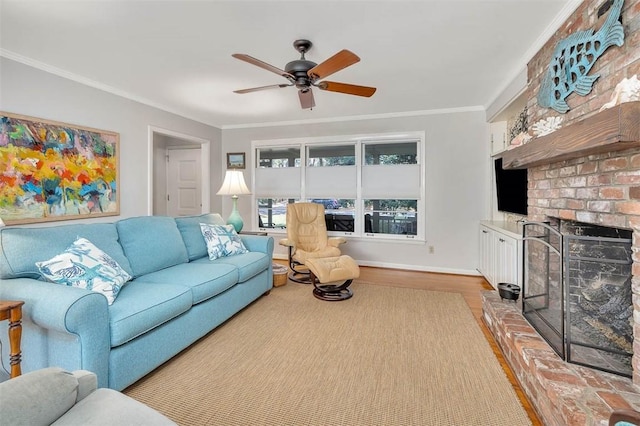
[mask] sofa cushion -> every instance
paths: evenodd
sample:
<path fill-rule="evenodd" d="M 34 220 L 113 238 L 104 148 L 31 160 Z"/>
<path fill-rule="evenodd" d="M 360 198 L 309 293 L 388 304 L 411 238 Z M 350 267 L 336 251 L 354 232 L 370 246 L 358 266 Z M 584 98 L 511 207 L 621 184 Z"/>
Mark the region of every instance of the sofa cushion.
<path fill-rule="evenodd" d="M 210 263 L 216 265 L 230 265 L 237 268 L 237 282 L 240 283 L 244 282 L 257 275 L 270 267 L 271 262 L 271 258 L 264 253 L 258 252 L 248 252 L 248 253 L 230 256 L 212 260 L 205 258 L 199 259 L 191 263 Z"/>
<path fill-rule="evenodd" d="M 35 228 L 5 227 L 0 229 L 0 278 L 4 279 L 19 278 L 31 278 L 38 279 L 42 276 L 35 263 L 50 259 L 64 251 L 79 237 L 86 238 L 115 260 L 127 273 L 133 274 L 130 264 L 118 240 L 119 236 L 115 224 L 109 223 L 94 223 Z"/>
<path fill-rule="evenodd" d="M 200 225 L 203 237 L 206 243 L 209 260 L 213 260 L 221 257 L 247 253 L 248 251 L 232 225 L 212 225 L 202 223 Z"/>
<path fill-rule="evenodd" d="M 133 276 L 137 277 L 188 261 L 187 251 L 184 242 L 173 218 L 162 216 L 145 216 L 125 219 L 117 222 L 116 224 L 121 244 L 133 270 Z"/>
<path fill-rule="evenodd" d="M 109 306 L 109 315 L 111 342 L 111 347 L 119 346 L 189 310 L 192 305 L 192 294 L 189 288 L 174 284 L 153 283 L 145 282 L 143 278 L 132 281 L 123 287 L 118 298 L 115 303 Z"/>
<path fill-rule="evenodd" d="M 146 275 L 142 278 L 145 282 L 154 283 L 167 283 L 180 285 L 190 288 L 193 296 L 192 303 L 197 304 L 218 294 L 228 289 L 237 283 L 238 277 L 237 269 L 234 265 L 224 264 L 198 263 L 191 262 L 191 263 L 178 265 Z"/>
<path fill-rule="evenodd" d="M 117 262 L 85 238 L 79 238 L 68 248 L 63 252 L 49 260 L 35 263 L 37 267 L 45 278 L 53 283 L 82 288 L 103 294 L 107 299 L 109 306 L 115 300 L 122 285 L 133 277 L 121 268 Z"/>
<path fill-rule="evenodd" d="M 208 255 L 206 245 L 201 231 L 200 224 L 201 223 L 220 225 L 224 225 L 225 223 L 224 219 L 217 213 L 210 213 L 196 216 L 176 217 L 175 221 L 184 241 L 188 254 L 189 259 L 192 260 L 198 259 Z"/>

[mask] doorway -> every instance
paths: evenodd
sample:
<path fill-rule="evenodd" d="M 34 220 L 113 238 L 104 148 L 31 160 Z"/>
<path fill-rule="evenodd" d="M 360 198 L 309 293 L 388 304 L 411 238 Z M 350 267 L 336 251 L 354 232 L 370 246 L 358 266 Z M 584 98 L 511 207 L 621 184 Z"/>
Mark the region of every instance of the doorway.
<path fill-rule="evenodd" d="M 157 215 L 180 216 L 205 213 L 210 212 L 210 141 L 200 138 L 160 128 L 149 126 L 149 177 L 150 187 L 148 197 L 148 215 Z"/>

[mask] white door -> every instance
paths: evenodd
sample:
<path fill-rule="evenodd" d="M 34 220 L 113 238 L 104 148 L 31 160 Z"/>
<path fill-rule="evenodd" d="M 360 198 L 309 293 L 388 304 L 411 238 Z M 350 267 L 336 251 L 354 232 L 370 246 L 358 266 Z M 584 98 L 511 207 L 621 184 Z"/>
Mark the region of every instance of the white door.
<path fill-rule="evenodd" d="M 167 148 L 167 214 L 171 217 L 196 215 L 200 214 L 202 209 L 201 198 L 201 152 L 199 148 L 193 149 L 177 149 Z"/>

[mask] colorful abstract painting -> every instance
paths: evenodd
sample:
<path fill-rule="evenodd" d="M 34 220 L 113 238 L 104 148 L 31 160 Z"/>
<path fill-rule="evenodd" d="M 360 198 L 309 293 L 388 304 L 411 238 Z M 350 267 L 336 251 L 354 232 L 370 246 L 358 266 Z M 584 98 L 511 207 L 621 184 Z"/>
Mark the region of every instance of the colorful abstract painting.
<path fill-rule="evenodd" d="M 0 217 L 7 225 L 106 216 L 119 214 L 118 153 L 119 134 L 111 132 L 19 115 L 0 112 Z"/>

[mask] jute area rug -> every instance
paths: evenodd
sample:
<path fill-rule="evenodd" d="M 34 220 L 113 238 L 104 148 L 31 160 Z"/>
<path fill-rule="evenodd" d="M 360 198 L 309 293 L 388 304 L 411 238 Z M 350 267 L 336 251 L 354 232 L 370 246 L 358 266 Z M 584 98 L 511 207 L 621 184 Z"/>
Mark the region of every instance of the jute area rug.
<path fill-rule="evenodd" d="M 464 300 L 460 294 L 377 286 L 361 282 L 353 283 L 354 297 L 346 301 L 328 302 L 314 299 L 310 286 L 291 283 L 275 289 L 217 329 L 155 371 L 125 390 L 126 394 L 160 411 L 181 425 L 465 425 L 510 426 L 531 424 L 515 393 Z"/>

